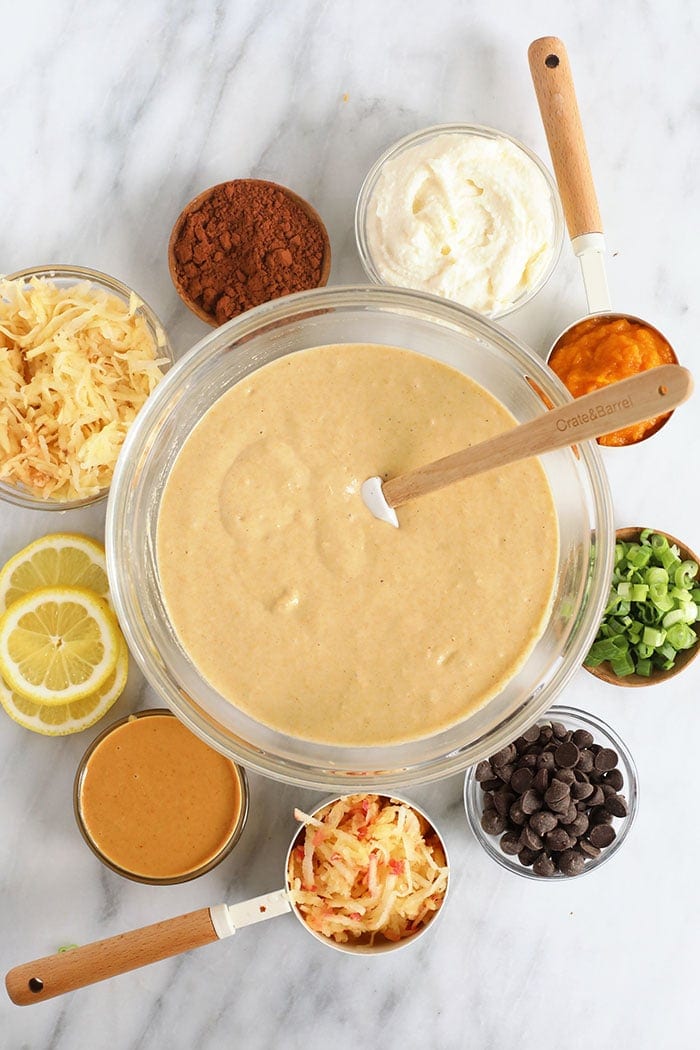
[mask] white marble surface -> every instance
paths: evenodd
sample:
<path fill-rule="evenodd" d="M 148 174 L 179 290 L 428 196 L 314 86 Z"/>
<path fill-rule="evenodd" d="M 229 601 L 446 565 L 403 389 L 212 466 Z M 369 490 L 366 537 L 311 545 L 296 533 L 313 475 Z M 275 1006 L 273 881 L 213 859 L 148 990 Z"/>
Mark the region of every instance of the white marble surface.
<path fill-rule="evenodd" d="M 685 363 L 695 364 L 693 301 L 697 286 L 698 19 L 693 3 L 591 0 L 583 4 L 385 0 L 380 2 L 121 0 L 69 3 L 37 0 L 30 5 L 3 3 L 0 270 L 48 262 L 72 262 L 109 271 L 135 286 L 161 314 L 180 353 L 207 331 L 178 301 L 167 273 L 166 244 L 172 221 L 193 193 L 225 178 L 251 175 L 279 180 L 310 198 L 327 221 L 334 251 L 333 284 L 362 280 L 352 229 L 354 200 L 365 171 L 387 143 L 435 121 L 473 120 L 509 131 L 549 158 L 525 59 L 529 40 L 551 32 L 569 45 L 608 239 L 610 285 L 615 307 L 647 316 L 667 332 Z M 504 1050 L 515 1045 L 688 1050 L 696 1045 L 699 844 L 695 803 L 700 661 L 674 682 L 639 692 L 606 687 L 581 670 L 565 693 L 565 701 L 603 716 L 626 738 L 639 766 L 642 794 L 638 821 L 620 855 L 595 875 L 561 885 L 534 884 L 501 870 L 483 853 L 464 825 L 460 777 L 411 793 L 443 823 L 453 861 L 453 889 L 443 920 L 413 951 L 367 962 L 338 955 L 314 943 L 290 916 L 250 928 L 234 939 L 29 1009 L 0 1004 L 0 1045 L 8 1050 L 148 1050 L 360 1047 Z M 71 942 L 84 942 L 188 910 L 277 888 L 291 824 L 291 806 L 317 797 L 252 776 L 252 814 L 240 846 L 228 862 L 198 881 L 171 889 L 134 885 L 104 870 L 81 841 L 71 813 L 71 785 L 78 758 L 97 729 L 59 742 L 30 734 L 3 717 L 0 726 L 0 901 L 2 970 Z M 700 430 L 697 399 L 644 447 L 606 453 L 618 524 L 648 523 L 700 547 L 697 469 Z M 567 242 L 556 276 L 536 300 L 505 323 L 541 352 L 564 324 L 584 312 L 583 289 Z M 58 515 L 0 508 L 0 558 L 56 527 L 102 534 L 104 510 Z M 135 671 L 114 716 L 156 702 Z"/>

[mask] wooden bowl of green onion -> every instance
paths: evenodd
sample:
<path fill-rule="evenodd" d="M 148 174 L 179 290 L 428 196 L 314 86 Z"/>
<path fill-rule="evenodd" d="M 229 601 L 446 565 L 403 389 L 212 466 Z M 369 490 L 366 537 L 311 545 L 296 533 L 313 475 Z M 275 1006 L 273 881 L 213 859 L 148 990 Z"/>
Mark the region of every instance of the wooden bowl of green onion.
<path fill-rule="evenodd" d="M 646 686 L 670 679 L 684 669 L 698 653 L 700 630 L 700 580 L 698 576 L 699 558 L 693 551 L 670 534 L 649 528 L 630 527 L 617 530 L 614 567 L 609 600 L 595 640 L 584 662 L 584 667 L 598 678 L 615 685 L 630 687 Z"/>

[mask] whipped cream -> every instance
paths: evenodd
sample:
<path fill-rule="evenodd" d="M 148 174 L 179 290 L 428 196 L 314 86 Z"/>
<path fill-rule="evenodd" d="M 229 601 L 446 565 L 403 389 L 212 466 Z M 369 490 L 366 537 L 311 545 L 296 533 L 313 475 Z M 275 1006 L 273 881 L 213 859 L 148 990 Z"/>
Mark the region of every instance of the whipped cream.
<path fill-rule="evenodd" d="M 369 199 L 366 220 L 367 248 L 381 282 L 431 292 L 488 315 L 502 314 L 540 282 L 552 259 L 557 236 L 550 186 L 533 160 L 513 142 L 504 138 L 491 139 L 473 133 L 441 133 L 386 160 Z"/>

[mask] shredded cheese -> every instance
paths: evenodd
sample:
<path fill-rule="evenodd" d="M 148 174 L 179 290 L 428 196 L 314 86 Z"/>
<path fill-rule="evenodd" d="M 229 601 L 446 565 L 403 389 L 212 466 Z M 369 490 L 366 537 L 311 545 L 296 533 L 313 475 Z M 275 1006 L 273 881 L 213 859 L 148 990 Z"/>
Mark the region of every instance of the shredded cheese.
<path fill-rule="evenodd" d="M 447 888 L 448 874 L 444 852 L 437 834 L 412 808 L 396 800 L 376 795 L 356 795 L 346 797 L 312 816 L 295 810 L 295 818 L 305 824 L 305 830 L 291 852 L 287 874 L 290 897 L 308 926 L 315 931 L 340 943 L 373 944 L 383 940 L 395 942 L 415 934 L 440 908 Z"/>
<path fill-rule="evenodd" d="M 0 279 L 0 480 L 46 500 L 68 501 L 94 497 L 109 486 L 116 461 L 128 429 L 145 400 L 163 376 L 161 368 L 169 358 L 157 355 L 164 342 L 156 343 L 133 294 L 128 305 L 87 280 L 64 288 L 45 278 L 34 277 L 27 281 Z"/>

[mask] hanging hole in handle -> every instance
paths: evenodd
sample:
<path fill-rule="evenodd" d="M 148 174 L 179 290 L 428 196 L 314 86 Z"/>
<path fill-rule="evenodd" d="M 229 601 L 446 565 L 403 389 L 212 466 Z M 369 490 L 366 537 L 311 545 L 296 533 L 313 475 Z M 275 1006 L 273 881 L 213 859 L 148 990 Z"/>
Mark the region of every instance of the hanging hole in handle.
<path fill-rule="evenodd" d="M 44 988 L 44 983 L 40 978 L 36 977 L 29 978 L 28 984 L 29 990 L 34 993 L 40 993 Z"/>
<path fill-rule="evenodd" d="M 659 386 L 658 391 L 659 395 L 664 396 L 668 395 L 668 387 L 663 384 Z"/>
<path fill-rule="evenodd" d="M 549 54 L 545 59 L 545 66 L 551 69 L 555 68 L 559 65 L 560 61 L 559 57 L 555 54 Z"/>

